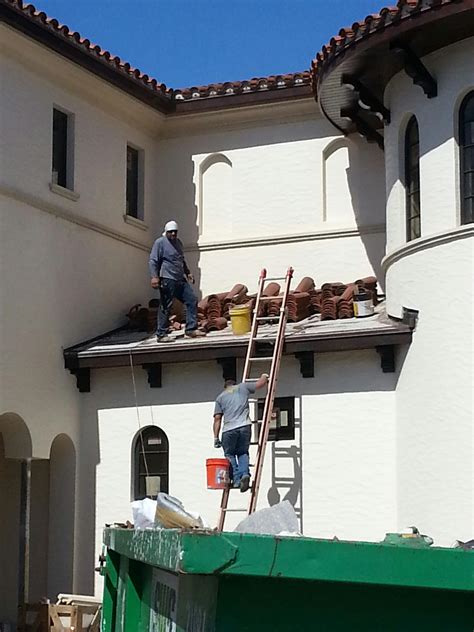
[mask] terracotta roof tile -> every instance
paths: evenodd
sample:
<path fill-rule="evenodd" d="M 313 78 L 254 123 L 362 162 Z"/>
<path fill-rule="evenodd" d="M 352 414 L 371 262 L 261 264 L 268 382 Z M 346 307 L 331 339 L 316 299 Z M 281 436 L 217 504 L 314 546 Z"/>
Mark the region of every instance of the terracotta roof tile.
<path fill-rule="evenodd" d="M 340 28 L 339 34 L 331 39 L 328 44 L 323 46 L 316 56 L 311 65 L 311 74 L 313 89 L 316 90 L 318 76 L 322 69 L 334 59 L 348 49 L 376 33 L 388 27 L 415 16 L 433 10 L 438 10 L 444 6 L 472 2 L 472 0 L 398 0 L 396 6 L 382 8 L 379 13 L 367 15 L 365 19 L 354 23 L 351 27 Z"/>
<path fill-rule="evenodd" d="M 81 48 L 87 54 L 93 56 L 118 71 L 128 76 L 131 80 L 135 80 L 142 83 L 151 90 L 159 92 L 163 94 L 170 92 L 166 85 L 150 77 L 138 69 L 133 68 L 129 63 L 125 62 L 118 56 L 114 55 L 108 51 L 103 49 L 98 45 L 93 43 L 88 39 L 83 37 L 77 32 L 72 30 L 66 25 L 60 24 L 57 19 L 48 17 L 45 12 L 37 10 L 33 4 L 25 3 L 21 0 L 0 0 L 0 4 L 8 6 L 19 14 L 45 29 L 73 46 Z"/>
<path fill-rule="evenodd" d="M 198 99 L 243 94 L 254 92 L 261 92 L 309 85 L 311 81 L 310 71 L 299 72 L 281 75 L 275 75 L 266 77 L 254 78 L 247 80 L 233 82 L 215 83 L 203 86 L 193 87 L 173 90 L 173 95 L 176 100 L 194 100 Z"/>
<path fill-rule="evenodd" d="M 152 92 L 161 96 L 170 102 L 193 101 L 217 97 L 267 92 L 310 85 L 311 81 L 310 70 L 305 71 L 233 82 L 217 83 L 201 86 L 178 89 L 172 89 L 138 69 L 133 67 L 127 62 L 83 37 L 77 32 L 72 30 L 66 25 L 60 24 L 57 19 L 48 17 L 45 12 L 36 9 L 33 4 L 25 3 L 21 0 L 0 0 L 0 5 L 7 6 L 19 16 L 27 20 L 33 25 L 41 28 L 89 56 L 98 60 L 110 69 L 125 76 L 133 82 L 139 83 Z"/>

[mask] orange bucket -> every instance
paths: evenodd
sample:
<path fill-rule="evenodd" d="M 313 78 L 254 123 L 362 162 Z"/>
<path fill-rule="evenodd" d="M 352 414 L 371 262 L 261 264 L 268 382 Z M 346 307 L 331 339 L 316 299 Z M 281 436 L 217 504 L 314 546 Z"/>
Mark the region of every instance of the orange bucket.
<path fill-rule="evenodd" d="M 225 489 L 229 484 L 230 480 L 229 476 L 230 464 L 227 458 L 216 459 L 206 459 L 207 479 L 207 489 Z"/>

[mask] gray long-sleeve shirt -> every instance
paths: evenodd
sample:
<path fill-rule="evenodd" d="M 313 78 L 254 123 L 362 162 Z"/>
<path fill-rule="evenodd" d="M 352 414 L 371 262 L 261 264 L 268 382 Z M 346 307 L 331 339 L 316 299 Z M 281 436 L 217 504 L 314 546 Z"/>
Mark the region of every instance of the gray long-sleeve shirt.
<path fill-rule="evenodd" d="M 151 277 L 156 277 L 172 279 L 178 281 L 183 281 L 184 277 L 190 273 L 184 257 L 182 242 L 178 239 L 171 241 L 165 236 L 160 236 L 154 243 L 150 254 L 149 263 L 149 268 Z"/>

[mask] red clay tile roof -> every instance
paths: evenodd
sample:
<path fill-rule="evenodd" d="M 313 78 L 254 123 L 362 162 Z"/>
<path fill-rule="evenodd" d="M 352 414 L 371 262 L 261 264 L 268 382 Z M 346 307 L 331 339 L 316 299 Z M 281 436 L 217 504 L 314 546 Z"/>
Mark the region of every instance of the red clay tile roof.
<path fill-rule="evenodd" d="M 342 28 L 337 35 L 330 40 L 317 54 L 311 65 L 311 72 L 313 87 L 315 91 L 319 73 L 337 57 L 352 47 L 356 46 L 359 42 L 367 40 L 370 36 L 391 26 L 396 26 L 406 20 L 417 17 L 430 11 L 440 10 L 444 7 L 452 4 L 473 6 L 473 0 L 398 0 L 396 6 L 382 8 L 379 13 L 371 14 L 361 21 L 356 22 L 349 27 Z"/>
<path fill-rule="evenodd" d="M 0 0 L 0 18 L 2 18 L 1 11 L 2 6 L 7 7 L 19 17 L 25 19 L 33 26 L 39 27 L 59 39 L 67 45 L 76 49 L 106 66 L 113 71 L 122 75 L 146 88 L 171 104 L 174 101 L 194 101 L 200 99 L 254 93 L 260 93 L 310 85 L 311 79 L 309 70 L 297 73 L 258 78 L 234 82 L 217 83 L 204 86 L 186 88 L 177 90 L 169 88 L 164 84 L 135 68 L 120 58 L 83 37 L 77 32 L 71 30 L 68 26 L 60 24 L 56 19 L 48 17 L 45 13 L 36 9 L 34 5 L 18 0 Z"/>
<path fill-rule="evenodd" d="M 233 82 L 218 83 L 202 86 L 173 90 L 174 97 L 178 100 L 191 100 L 203 98 L 210 98 L 218 96 L 224 96 L 283 89 L 309 85 L 311 81 L 310 72 L 308 71 L 257 78 L 253 78 L 248 80 Z"/>
<path fill-rule="evenodd" d="M 0 0 L 0 5 L 5 5 L 23 17 L 49 31 L 72 46 L 82 49 L 82 51 L 94 57 L 118 71 L 123 73 L 133 80 L 137 80 L 153 91 L 158 91 L 162 93 L 170 92 L 165 85 L 143 73 L 138 69 L 133 68 L 129 63 L 125 62 L 119 57 L 112 54 L 108 51 L 102 49 L 99 45 L 92 43 L 88 38 L 82 38 L 78 32 L 70 30 L 68 26 L 60 24 L 57 19 L 48 17 L 45 13 L 36 9 L 35 6 L 29 3 L 25 3 L 21 0 Z"/>
<path fill-rule="evenodd" d="M 330 62 L 351 47 L 390 26 L 394 26 L 405 20 L 433 10 L 438 10 L 447 5 L 458 4 L 472 5 L 474 0 L 399 0 L 396 6 L 383 8 L 379 13 L 368 15 L 364 20 L 356 22 L 350 27 L 342 28 L 316 56 L 311 65 L 312 70 L 234 82 L 217 83 L 204 86 L 176 89 L 169 88 L 164 84 L 135 68 L 120 58 L 103 49 L 78 33 L 38 10 L 31 4 L 25 3 L 21 0 L 0 0 L 0 18 L 4 18 L 1 11 L 2 7 L 6 7 L 35 26 L 47 31 L 70 47 L 78 50 L 133 83 L 138 84 L 167 104 L 166 111 L 172 109 L 173 102 L 194 102 L 217 97 L 263 93 L 308 86 L 312 83 L 315 92 L 318 76 Z"/>

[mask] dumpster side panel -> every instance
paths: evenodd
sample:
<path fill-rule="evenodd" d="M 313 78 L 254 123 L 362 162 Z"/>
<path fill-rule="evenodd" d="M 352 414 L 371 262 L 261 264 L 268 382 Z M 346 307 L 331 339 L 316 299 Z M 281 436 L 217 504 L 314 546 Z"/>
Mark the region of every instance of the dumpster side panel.
<path fill-rule="evenodd" d="M 262 578 L 220 577 L 216 626 L 216 632 L 280 632 L 307 630 L 314 632 L 365 632 L 369 630 L 389 632 L 472 632 L 474 625 L 474 606 L 472 593 L 369 585 L 362 585 Z M 242 599 L 246 605 L 242 608 Z"/>
<path fill-rule="evenodd" d="M 105 575 L 103 599 L 102 624 L 102 632 L 114 632 L 115 628 L 115 622 L 117 602 L 117 597 L 118 581 L 120 562 L 120 555 L 111 549 L 108 550 L 105 567 Z"/>
<path fill-rule="evenodd" d="M 179 575 L 154 567 L 139 563 L 141 567 L 149 569 L 142 596 L 141 624 L 139 628 L 127 627 L 127 632 L 134 632 L 138 629 L 142 632 L 215 632 L 215 624 L 218 584 L 218 578 L 209 576 L 189 575 Z"/>

